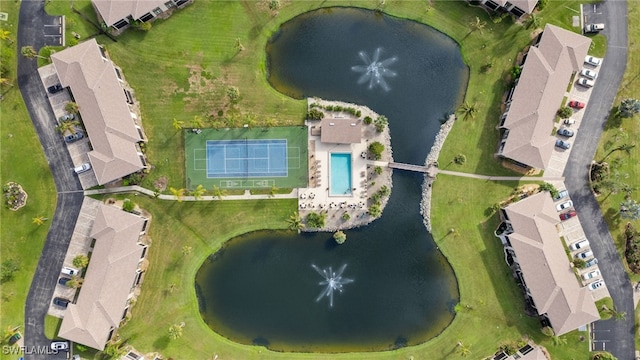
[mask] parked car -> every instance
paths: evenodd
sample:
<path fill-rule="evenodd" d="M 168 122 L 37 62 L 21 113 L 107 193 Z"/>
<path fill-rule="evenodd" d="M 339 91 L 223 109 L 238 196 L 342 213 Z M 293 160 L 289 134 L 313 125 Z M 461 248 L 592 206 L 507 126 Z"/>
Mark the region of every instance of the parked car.
<path fill-rule="evenodd" d="M 585 264 L 585 268 L 588 268 L 598 264 L 598 262 L 597 258 L 595 258 L 588 260 Z"/>
<path fill-rule="evenodd" d="M 585 259 L 593 257 L 593 252 L 591 250 L 587 250 L 587 251 L 582 252 L 576 255 L 577 258 Z"/>
<path fill-rule="evenodd" d="M 561 213 L 559 216 L 560 220 L 564 221 L 576 216 L 577 214 L 578 213 L 574 210 L 572 210 L 570 211 L 565 213 Z"/>
<path fill-rule="evenodd" d="M 63 90 L 63 86 L 62 88 L 61 84 L 54 84 L 56 85 L 49 86 L 47 89 L 47 90 L 50 94 L 54 94 L 59 92 Z"/>
<path fill-rule="evenodd" d="M 9 338 L 8 343 L 11 346 L 15 344 L 18 340 L 22 338 L 21 334 L 18 332 L 16 332 Z"/>
<path fill-rule="evenodd" d="M 585 280 L 587 280 L 600 276 L 600 271 L 598 270 L 594 270 L 587 273 L 581 275 L 581 277 Z"/>
<path fill-rule="evenodd" d="M 69 114 L 65 114 L 57 119 L 62 122 L 63 121 L 67 121 L 75 119 L 75 115 L 70 113 Z"/>
<path fill-rule="evenodd" d="M 566 128 L 560 128 L 557 132 L 557 134 L 561 136 L 570 137 L 574 136 L 574 131 L 571 130 Z"/>
<path fill-rule="evenodd" d="M 569 126 L 575 123 L 575 119 L 569 118 L 564 120 L 564 124 Z"/>
<path fill-rule="evenodd" d="M 598 280 L 596 281 L 591 283 L 587 286 L 589 289 L 590 290 L 595 290 L 603 286 L 604 285 L 604 281 L 602 280 Z"/>
<path fill-rule="evenodd" d="M 64 141 L 67 143 L 72 143 L 85 137 L 82 131 L 75 130 L 77 132 L 64 136 Z"/>
<path fill-rule="evenodd" d="M 69 348 L 69 346 L 67 341 L 55 341 L 51 343 L 51 349 L 56 351 L 63 350 L 68 350 Z"/>
<path fill-rule="evenodd" d="M 67 282 L 71 280 L 70 278 L 66 277 L 61 277 L 60 279 L 59 277 L 58 284 L 65 286 L 66 286 Z"/>
<path fill-rule="evenodd" d="M 570 148 L 570 143 L 566 141 L 559 139 L 557 140 L 556 141 L 555 146 L 560 148 L 565 149 L 565 150 Z"/>
<path fill-rule="evenodd" d="M 569 246 L 570 249 L 573 250 L 583 249 L 589 246 L 589 241 L 585 239 L 574 243 Z"/>
<path fill-rule="evenodd" d="M 78 275 L 79 274 L 79 270 L 69 267 L 64 267 L 61 269 L 61 273 L 65 275 L 72 276 Z"/>
<path fill-rule="evenodd" d="M 566 190 L 562 190 L 558 192 L 557 196 L 556 196 L 552 199 L 555 201 L 557 201 L 563 198 L 568 196 L 568 191 Z"/>
<path fill-rule="evenodd" d="M 602 59 L 591 56 L 586 56 L 584 62 L 590 65 L 594 66 L 598 66 L 602 63 Z"/>
<path fill-rule="evenodd" d="M 70 300 L 58 297 L 55 297 L 53 300 L 53 304 L 59 306 L 63 308 L 67 308 L 67 307 L 70 302 Z"/>
<path fill-rule="evenodd" d="M 557 205 L 556 207 L 558 211 L 560 211 L 573 207 L 573 202 L 570 200 L 567 201 Z"/>
<path fill-rule="evenodd" d="M 83 173 L 91 169 L 91 167 L 90 163 L 85 163 L 81 165 L 74 168 L 75 173 L 79 174 L 82 173 Z"/>
<path fill-rule="evenodd" d="M 596 23 L 592 24 L 589 24 L 585 25 L 584 30 L 585 33 L 593 33 L 598 32 L 604 30 L 605 26 L 603 23 Z"/>
<path fill-rule="evenodd" d="M 579 74 L 587 78 L 594 80 L 596 79 L 598 74 L 595 71 L 587 69 L 583 69 Z"/>
<path fill-rule="evenodd" d="M 569 101 L 568 106 L 577 109 L 581 109 L 585 107 L 585 103 L 579 101 L 573 100 L 571 101 Z"/>
<path fill-rule="evenodd" d="M 585 78 L 580 78 L 577 82 L 577 84 L 583 86 L 583 87 L 587 87 L 589 88 L 594 86 L 595 84 L 596 83 L 592 80 Z"/>

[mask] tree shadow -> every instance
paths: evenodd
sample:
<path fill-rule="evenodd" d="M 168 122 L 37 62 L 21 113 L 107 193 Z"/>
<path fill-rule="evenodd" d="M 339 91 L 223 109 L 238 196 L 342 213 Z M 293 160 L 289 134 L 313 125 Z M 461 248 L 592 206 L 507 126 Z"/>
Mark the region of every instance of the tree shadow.
<path fill-rule="evenodd" d="M 164 335 L 159 337 L 152 343 L 153 349 L 162 350 L 166 349 L 168 345 L 170 340 L 168 335 Z"/>

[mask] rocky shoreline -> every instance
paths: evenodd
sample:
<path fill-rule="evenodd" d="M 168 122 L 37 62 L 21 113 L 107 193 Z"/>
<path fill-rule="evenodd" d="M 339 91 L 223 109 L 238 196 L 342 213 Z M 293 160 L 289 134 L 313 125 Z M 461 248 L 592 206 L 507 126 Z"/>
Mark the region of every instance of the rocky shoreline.
<path fill-rule="evenodd" d="M 456 118 L 454 114 L 449 116 L 446 122 L 442 124 L 429 153 L 426 158 L 425 164 L 429 170 L 425 175 L 425 178 L 422 189 L 422 198 L 420 206 L 420 212 L 423 217 L 423 222 L 427 230 L 431 233 L 432 229 L 430 215 L 431 217 L 431 208 L 432 186 L 433 183 L 436 179 L 436 170 L 438 166 L 437 159 L 447 137 L 452 128 Z"/>

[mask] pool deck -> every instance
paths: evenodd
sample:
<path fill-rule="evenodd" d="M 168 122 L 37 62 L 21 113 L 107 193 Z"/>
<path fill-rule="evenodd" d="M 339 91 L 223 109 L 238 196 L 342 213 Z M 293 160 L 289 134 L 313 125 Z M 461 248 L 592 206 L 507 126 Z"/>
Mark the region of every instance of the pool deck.
<path fill-rule="evenodd" d="M 312 127 L 318 125 L 320 121 L 308 120 L 306 124 L 309 132 L 309 187 L 298 189 L 298 205 L 300 217 L 304 219 L 310 212 L 325 212 L 327 216 L 325 222 L 325 227 L 316 229 L 306 228 L 302 231 L 333 231 L 365 225 L 376 219 L 368 214 L 368 207 L 374 203 L 368 198 L 378 191 L 381 186 L 385 185 L 391 189 L 392 185 L 391 180 L 392 170 L 387 167 L 387 163 L 393 161 L 388 127 L 381 133 L 377 132 L 374 125 L 362 125 L 362 141 L 358 143 L 346 144 L 326 143 L 320 142 L 320 134 L 312 134 Z M 352 194 L 338 195 L 331 195 L 329 174 L 331 153 L 352 153 Z M 309 103 L 317 103 L 321 105 L 337 105 L 359 109 L 362 113 L 360 119 L 369 116 L 375 120 L 379 115 L 366 107 L 347 103 L 309 99 Z M 367 157 L 369 144 L 376 141 L 381 143 L 386 147 L 381 160 L 375 161 Z M 325 118 L 346 119 L 358 120 L 358 117 L 345 112 L 337 112 L 322 110 L 325 114 Z M 382 167 L 383 171 L 379 176 L 373 171 L 376 166 Z M 382 200 L 381 208 L 384 209 L 388 197 Z M 348 221 L 342 218 L 344 213 L 350 214 Z"/>

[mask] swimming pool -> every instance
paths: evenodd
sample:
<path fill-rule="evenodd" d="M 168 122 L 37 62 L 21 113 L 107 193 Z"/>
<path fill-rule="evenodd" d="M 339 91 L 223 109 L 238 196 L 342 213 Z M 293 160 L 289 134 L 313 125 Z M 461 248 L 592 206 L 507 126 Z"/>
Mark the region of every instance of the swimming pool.
<path fill-rule="evenodd" d="M 347 195 L 352 195 L 352 164 L 351 153 L 330 153 L 330 195 L 334 196 Z"/>

